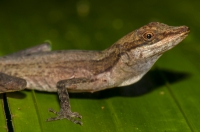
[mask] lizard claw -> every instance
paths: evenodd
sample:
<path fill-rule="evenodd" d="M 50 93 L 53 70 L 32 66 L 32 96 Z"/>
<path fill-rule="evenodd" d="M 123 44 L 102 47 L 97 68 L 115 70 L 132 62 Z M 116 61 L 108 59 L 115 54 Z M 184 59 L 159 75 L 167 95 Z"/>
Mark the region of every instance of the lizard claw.
<path fill-rule="evenodd" d="M 57 115 L 56 117 L 52 117 L 46 120 L 48 122 L 57 120 L 66 119 L 67 119 L 73 122 L 73 123 L 83 125 L 83 123 L 79 120 L 75 118 L 83 119 L 82 118 L 82 117 L 79 113 L 75 112 L 68 111 L 62 112 L 64 111 L 58 112 L 57 112 L 54 110 L 50 108 L 49 111 L 50 112 L 51 112 Z"/>
<path fill-rule="evenodd" d="M 49 112 L 51 112 L 57 115 L 59 113 L 57 112 L 51 108 L 50 107 Z"/>

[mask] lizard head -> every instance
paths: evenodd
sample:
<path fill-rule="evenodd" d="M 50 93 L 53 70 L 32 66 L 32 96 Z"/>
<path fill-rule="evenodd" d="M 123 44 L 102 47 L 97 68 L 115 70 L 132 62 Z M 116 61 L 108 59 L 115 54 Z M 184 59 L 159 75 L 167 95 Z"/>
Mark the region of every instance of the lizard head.
<path fill-rule="evenodd" d="M 116 42 L 114 46 L 118 47 L 120 55 L 120 69 L 124 69 L 122 71 L 127 75 L 129 75 L 127 80 L 126 78 L 120 85 L 121 86 L 125 86 L 133 83 L 141 79 L 141 78 L 151 68 L 156 61 L 163 53 L 177 45 L 180 42 L 187 36 L 190 30 L 187 26 L 181 26 L 177 27 L 169 26 L 168 25 L 156 22 L 152 22 L 130 33 L 122 38 Z"/>
<path fill-rule="evenodd" d="M 176 27 L 172 26 L 169 26 L 165 24 L 157 22 L 152 22 L 132 32 L 125 36 L 117 42 L 117 43 L 121 45 L 120 47 L 122 52 L 131 51 L 131 56 L 135 58 L 135 59 L 150 58 L 154 56 L 160 56 L 166 51 L 174 47 L 186 37 L 190 31 L 188 27 L 186 26 L 180 26 Z"/>

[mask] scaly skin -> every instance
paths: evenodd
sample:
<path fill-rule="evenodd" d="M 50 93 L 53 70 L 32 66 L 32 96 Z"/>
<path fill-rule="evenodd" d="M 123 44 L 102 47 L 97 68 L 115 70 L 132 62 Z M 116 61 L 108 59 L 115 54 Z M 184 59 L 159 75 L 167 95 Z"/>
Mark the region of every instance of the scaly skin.
<path fill-rule="evenodd" d="M 50 51 L 50 46 L 46 44 L 8 55 L 0 58 L 0 93 L 17 91 L 25 89 L 34 89 L 42 91 L 54 92 L 58 92 L 61 108 L 60 112 L 56 112 L 50 109 L 50 111 L 58 115 L 57 117 L 48 119 L 48 121 L 56 120 L 65 118 L 77 124 L 83 124 L 75 118 L 82 118 L 79 114 L 75 112 L 73 113 L 70 106 L 68 92 L 93 92 L 105 89 L 129 85 L 134 83 L 141 79 L 144 75 L 153 65 L 162 54 L 175 46 L 187 36 L 189 32 L 189 28 L 185 26 L 174 27 L 156 22 L 152 22 L 130 33 L 123 37 L 106 50 L 100 51 L 86 51 L 78 50 L 74 51 L 70 50 L 56 51 Z"/>

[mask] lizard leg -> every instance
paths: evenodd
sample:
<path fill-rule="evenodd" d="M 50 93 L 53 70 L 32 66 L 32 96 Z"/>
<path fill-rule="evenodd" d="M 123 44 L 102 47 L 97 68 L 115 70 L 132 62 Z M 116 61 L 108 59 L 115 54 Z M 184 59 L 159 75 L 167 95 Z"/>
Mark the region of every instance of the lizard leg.
<path fill-rule="evenodd" d="M 57 117 L 53 117 L 46 120 L 48 121 L 52 121 L 57 120 L 64 119 L 64 118 L 69 120 L 76 124 L 78 124 L 82 125 L 82 123 L 79 119 L 83 118 L 82 117 L 79 113 L 75 112 L 72 112 L 71 109 L 69 98 L 69 97 L 67 89 L 73 89 L 77 87 L 77 85 L 81 85 L 79 84 L 84 83 L 88 81 L 90 79 L 80 78 L 75 78 L 73 79 L 69 79 L 60 81 L 57 83 L 58 93 L 60 101 L 60 108 L 61 106 L 60 112 L 56 112 L 52 109 L 49 109 L 50 112 L 52 112 L 57 115 Z"/>
<path fill-rule="evenodd" d="M 26 80 L 25 80 L 21 78 L 16 77 L 5 74 L 0 72 L 0 93 L 10 92 L 19 91 L 25 89 L 27 84 Z"/>

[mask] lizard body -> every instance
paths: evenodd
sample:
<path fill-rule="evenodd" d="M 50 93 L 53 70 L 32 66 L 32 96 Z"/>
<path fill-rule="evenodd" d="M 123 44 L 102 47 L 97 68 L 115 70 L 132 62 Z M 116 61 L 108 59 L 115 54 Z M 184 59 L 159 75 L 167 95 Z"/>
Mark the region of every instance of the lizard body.
<path fill-rule="evenodd" d="M 25 89 L 25 88 L 51 92 L 58 92 L 61 108 L 60 112 L 56 112 L 51 109 L 49 110 L 59 116 L 47 120 L 49 121 L 66 118 L 77 124 L 83 124 L 75 118 L 82 118 L 77 112 L 71 112 L 68 94 L 68 92 L 94 92 L 109 88 L 118 87 L 129 85 L 134 83 L 141 79 L 150 69 L 160 56 L 166 51 L 174 47 L 186 37 L 189 32 L 189 28 L 185 26 L 175 27 L 156 22 L 152 22 L 130 33 L 123 37 L 106 50 L 100 51 L 67 50 L 54 51 L 50 51 L 50 47 L 49 44 L 45 44 L 14 53 L 0 58 L 0 93 L 17 91 Z"/>

